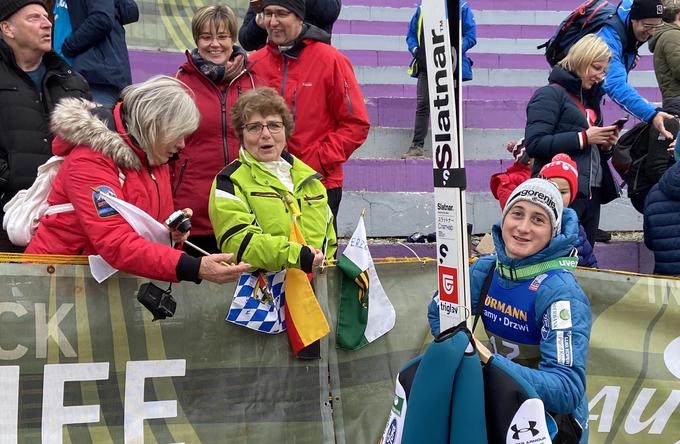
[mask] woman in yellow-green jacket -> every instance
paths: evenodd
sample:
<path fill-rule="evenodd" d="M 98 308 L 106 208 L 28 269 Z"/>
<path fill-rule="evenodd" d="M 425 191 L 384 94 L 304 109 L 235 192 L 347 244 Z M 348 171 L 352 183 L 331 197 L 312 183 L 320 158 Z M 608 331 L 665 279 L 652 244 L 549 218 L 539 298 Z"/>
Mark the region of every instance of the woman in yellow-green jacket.
<path fill-rule="evenodd" d="M 241 143 L 239 158 L 223 169 L 213 181 L 209 203 L 209 214 L 219 249 L 235 254 L 236 262 L 244 261 L 256 268 L 271 271 L 294 267 L 309 273 L 319 267 L 324 259 L 334 257 L 337 244 L 325 188 L 320 181 L 321 176 L 310 167 L 284 150 L 293 126 L 292 118 L 285 102 L 272 88 L 255 88 L 243 94 L 232 109 L 230 117 Z M 304 237 L 304 244 L 289 240 L 294 218 Z"/>

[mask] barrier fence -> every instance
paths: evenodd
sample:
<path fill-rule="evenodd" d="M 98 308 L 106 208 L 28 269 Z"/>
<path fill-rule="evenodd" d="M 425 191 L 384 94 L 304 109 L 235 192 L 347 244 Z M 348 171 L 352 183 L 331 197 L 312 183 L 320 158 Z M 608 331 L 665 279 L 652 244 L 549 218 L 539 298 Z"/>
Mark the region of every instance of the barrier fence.
<path fill-rule="evenodd" d="M 285 334 L 270 337 L 223 321 L 235 286 L 208 284 L 173 284 L 173 294 L 179 305 L 174 318 L 152 323 L 150 314 L 135 300 L 135 291 L 144 280 L 123 273 L 99 285 L 91 278 L 87 266 L 0 264 L 0 443 L 30 443 L 143 443 L 377 443 L 393 398 L 394 377 L 401 366 L 431 341 L 425 310 L 435 283 L 435 263 L 397 263 L 377 264 L 378 275 L 398 314 L 395 328 L 384 337 L 356 352 L 336 349 L 333 333 L 321 341 L 322 360 L 294 360 Z M 587 387 L 591 410 L 591 443 L 674 443 L 680 438 L 680 281 L 578 269 L 577 276 L 592 301 L 593 319 Z M 334 331 L 341 278 L 334 267 L 316 279 L 316 293 Z"/>

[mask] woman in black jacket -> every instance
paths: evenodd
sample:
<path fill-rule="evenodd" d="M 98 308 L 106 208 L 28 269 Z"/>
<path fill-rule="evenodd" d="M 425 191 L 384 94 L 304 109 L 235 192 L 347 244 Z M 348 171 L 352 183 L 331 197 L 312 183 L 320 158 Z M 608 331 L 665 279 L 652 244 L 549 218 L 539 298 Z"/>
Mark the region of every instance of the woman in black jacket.
<path fill-rule="evenodd" d="M 613 146 L 617 139 L 619 130 L 615 125 L 603 127 L 600 105 L 604 92 L 601 86 L 609 64 L 611 53 L 606 43 L 599 37 L 589 33 L 571 47 L 566 57 L 555 66 L 549 75 L 549 84 L 536 90 L 527 107 L 527 120 L 525 132 L 526 153 L 535 160 L 532 172 L 533 177 L 558 153 L 568 154 L 576 163 L 579 174 L 578 193 L 570 208 L 575 210 L 590 242 L 593 246 L 600 216 L 600 206 L 619 197 L 620 190 L 614 180 L 607 161 L 611 156 Z"/>

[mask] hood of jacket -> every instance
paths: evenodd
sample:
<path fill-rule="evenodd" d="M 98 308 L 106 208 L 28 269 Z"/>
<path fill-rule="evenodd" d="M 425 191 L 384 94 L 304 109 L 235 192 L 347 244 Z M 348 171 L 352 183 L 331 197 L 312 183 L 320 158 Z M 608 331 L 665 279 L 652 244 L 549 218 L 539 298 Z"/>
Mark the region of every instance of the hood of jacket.
<path fill-rule="evenodd" d="M 293 42 L 292 47 L 284 52 L 281 53 L 289 57 L 297 58 L 302 50 L 306 45 L 305 40 L 310 40 L 322 42 L 330 45 L 331 37 L 327 32 L 311 24 L 304 23 L 301 31 L 297 38 Z M 275 48 L 278 49 L 277 45 L 270 41 L 269 44 Z"/>
<path fill-rule="evenodd" d="M 680 162 L 677 162 L 667 170 L 661 178 L 659 182 L 659 187 L 664 194 L 670 198 L 676 200 L 680 200 Z"/>
<path fill-rule="evenodd" d="M 661 37 L 668 33 L 680 32 L 680 27 L 672 23 L 663 22 L 662 26 L 656 31 L 654 35 L 649 41 L 649 48 L 651 52 L 654 52 L 656 46 Z M 680 35 L 678 35 L 674 38 L 680 39 Z"/>
<path fill-rule="evenodd" d="M 500 263 L 509 267 L 518 267 L 545 262 L 560 257 L 568 256 L 571 252 L 578 239 L 579 226 L 577 214 L 570 208 L 563 209 L 562 227 L 561 232 L 551 240 L 547 246 L 542 250 L 531 256 L 521 259 L 513 259 L 506 255 L 503 238 L 502 240 L 500 221 L 492 227 L 492 235 L 496 251 L 497 257 Z"/>
<path fill-rule="evenodd" d="M 107 123 L 95 110 L 101 108 L 95 103 L 90 101 L 72 98 L 64 98 L 55 108 L 52 114 L 50 124 L 52 132 L 58 137 L 53 144 L 53 151 L 55 155 L 66 156 L 78 145 L 84 145 L 101 154 L 112 159 L 121 168 L 127 168 L 137 170 L 141 168 L 140 154 L 144 152 L 139 148 L 139 153 L 127 142 L 119 132 L 112 129 L 120 126 L 112 122 Z M 114 113 L 119 112 L 120 104 L 114 109 Z"/>

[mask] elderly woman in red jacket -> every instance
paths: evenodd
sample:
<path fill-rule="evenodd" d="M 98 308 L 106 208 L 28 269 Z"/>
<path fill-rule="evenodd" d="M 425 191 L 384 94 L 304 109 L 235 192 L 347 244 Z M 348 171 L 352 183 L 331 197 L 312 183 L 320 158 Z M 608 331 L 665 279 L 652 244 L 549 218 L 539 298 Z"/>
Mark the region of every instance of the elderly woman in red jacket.
<path fill-rule="evenodd" d="M 192 34 L 197 47 L 186 52 L 187 60 L 178 70 L 176 77 L 183 82 L 193 91 L 200 114 L 199 128 L 186 139 L 186 147 L 179 155 L 179 159 L 171 164 L 174 203 L 177 208 L 189 207 L 193 209 L 191 242 L 210 252 L 219 252 L 208 215 L 208 199 L 212 182 L 217 173 L 233 160 L 237 159 L 240 145 L 235 129 L 230 126 L 229 112 L 243 91 L 253 89 L 257 84 L 247 67 L 246 53 L 235 44 L 238 34 L 237 19 L 233 11 L 226 4 L 201 7 L 192 18 Z M 187 250 L 191 254 L 195 254 L 194 250 Z"/>
<path fill-rule="evenodd" d="M 196 258 L 167 245 L 147 240 L 135 231 L 125 218 L 107 203 L 100 194 L 106 193 L 134 205 L 162 223 L 174 211 L 167 161 L 185 147 L 184 139 L 198 127 L 199 115 L 192 98 L 183 83 L 169 77 L 158 76 L 140 84 L 129 86 L 122 91 L 122 100 L 112 110 L 84 100 L 64 99 L 56 106 L 51 119 L 51 129 L 56 136 L 52 146 L 54 154 L 65 157 L 53 182 L 47 201 L 51 207 L 61 206 L 61 212 L 50 214 L 49 209 L 41 219 L 35 235 L 25 253 L 38 254 L 99 255 L 113 267 L 125 272 L 153 279 L 174 282 L 185 280 L 198 282 L 201 278 L 220 283 L 235 280 L 249 265 L 226 265 L 233 255 L 217 254 Z M 168 234 L 176 241 L 184 239 L 182 233 L 175 231 Z M 185 213 L 192 214 L 187 207 Z"/>

